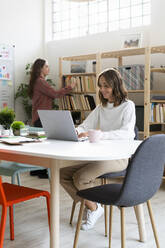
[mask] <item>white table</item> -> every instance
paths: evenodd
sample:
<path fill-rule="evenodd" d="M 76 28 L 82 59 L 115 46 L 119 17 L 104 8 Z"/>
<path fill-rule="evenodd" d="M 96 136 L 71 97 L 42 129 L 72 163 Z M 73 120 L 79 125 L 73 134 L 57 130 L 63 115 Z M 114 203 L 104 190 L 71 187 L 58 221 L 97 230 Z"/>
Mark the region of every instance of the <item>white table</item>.
<path fill-rule="evenodd" d="M 122 159 L 129 158 L 135 151 L 141 142 L 142 141 L 102 141 L 98 143 L 89 143 L 88 141 L 82 142 L 59 141 L 53 140 L 47 140 L 41 143 L 35 143 L 25 144 L 21 146 L 10 146 L 0 143 L 0 160 L 5 160 L 37 165 L 46 167 L 51 169 L 51 223 L 50 244 L 50 248 L 60 248 L 59 239 L 59 172 L 61 167 L 63 167 L 62 161 L 65 160 L 90 161 L 100 161 L 107 160 Z M 143 210 L 140 205 L 137 212 L 140 216 L 139 223 L 140 221 L 140 240 L 145 242 L 145 229 L 143 215 Z"/>

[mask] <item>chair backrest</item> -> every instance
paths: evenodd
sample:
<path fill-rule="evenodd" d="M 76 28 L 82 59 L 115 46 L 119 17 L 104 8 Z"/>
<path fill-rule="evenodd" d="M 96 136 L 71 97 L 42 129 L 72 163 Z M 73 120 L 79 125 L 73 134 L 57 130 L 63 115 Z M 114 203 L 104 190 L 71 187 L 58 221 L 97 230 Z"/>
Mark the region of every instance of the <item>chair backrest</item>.
<path fill-rule="evenodd" d="M 135 135 L 134 139 L 137 140 L 139 139 L 139 130 L 137 126 L 135 125 L 134 129 Z"/>
<path fill-rule="evenodd" d="M 159 188 L 161 183 L 164 169 L 165 159 L 165 137 L 164 133 L 159 135 L 155 135 L 150 137 L 142 142 L 131 159 L 128 166 L 127 171 L 121 191 L 118 199 L 115 204 L 119 206 L 134 206 L 139 204 L 145 202 L 153 196 Z"/>
<path fill-rule="evenodd" d="M 0 205 L 5 205 L 6 203 L 6 198 L 3 188 L 2 180 L 0 176 Z"/>

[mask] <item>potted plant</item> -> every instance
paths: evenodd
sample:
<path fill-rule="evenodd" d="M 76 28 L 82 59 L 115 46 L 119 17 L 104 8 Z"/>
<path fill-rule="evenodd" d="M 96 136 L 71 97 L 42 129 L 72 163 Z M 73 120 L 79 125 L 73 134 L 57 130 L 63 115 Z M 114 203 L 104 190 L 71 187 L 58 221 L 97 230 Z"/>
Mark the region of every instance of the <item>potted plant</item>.
<path fill-rule="evenodd" d="M 12 123 L 13 122 L 15 117 L 15 113 L 14 110 L 7 107 L 6 107 L 1 110 L 0 111 L 0 126 L 1 124 L 4 130 L 5 130 L 10 130 L 10 127 Z M 8 131 L 8 135 L 11 133 Z"/>
<path fill-rule="evenodd" d="M 11 125 L 12 131 L 13 129 L 13 133 L 15 136 L 19 136 L 20 134 L 20 130 L 25 127 L 25 124 L 21 121 L 14 121 Z"/>

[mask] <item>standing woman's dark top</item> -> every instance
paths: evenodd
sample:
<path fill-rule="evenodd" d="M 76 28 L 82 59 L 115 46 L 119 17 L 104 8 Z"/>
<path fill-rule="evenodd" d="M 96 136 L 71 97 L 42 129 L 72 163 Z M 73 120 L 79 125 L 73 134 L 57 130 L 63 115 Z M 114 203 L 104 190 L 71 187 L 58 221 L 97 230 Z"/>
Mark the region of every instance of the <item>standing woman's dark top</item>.
<path fill-rule="evenodd" d="M 54 98 L 59 98 L 70 92 L 75 86 L 75 83 L 70 86 L 63 88 L 59 90 L 56 90 L 49 85 L 45 78 L 49 73 L 49 68 L 48 64 L 45 60 L 41 59 L 37 59 L 33 64 L 31 74 L 29 86 L 29 95 L 32 99 L 32 124 L 37 127 L 41 126 L 40 120 L 37 112 L 40 108 L 41 109 L 51 110 L 52 108 Z"/>

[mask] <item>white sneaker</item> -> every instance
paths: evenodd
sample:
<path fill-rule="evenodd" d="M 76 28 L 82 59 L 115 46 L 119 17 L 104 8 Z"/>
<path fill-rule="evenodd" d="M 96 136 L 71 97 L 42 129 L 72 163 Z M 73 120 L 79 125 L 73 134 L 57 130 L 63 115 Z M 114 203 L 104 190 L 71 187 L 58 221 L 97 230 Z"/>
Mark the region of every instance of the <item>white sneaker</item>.
<path fill-rule="evenodd" d="M 97 209 L 94 211 L 92 211 L 88 209 L 87 212 L 87 216 L 86 223 L 82 224 L 81 229 L 84 230 L 88 230 L 92 229 L 97 221 L 102 215 L 104 211 L 104 209 L 100 206 L 102 205 L 97 203 Z"/>

